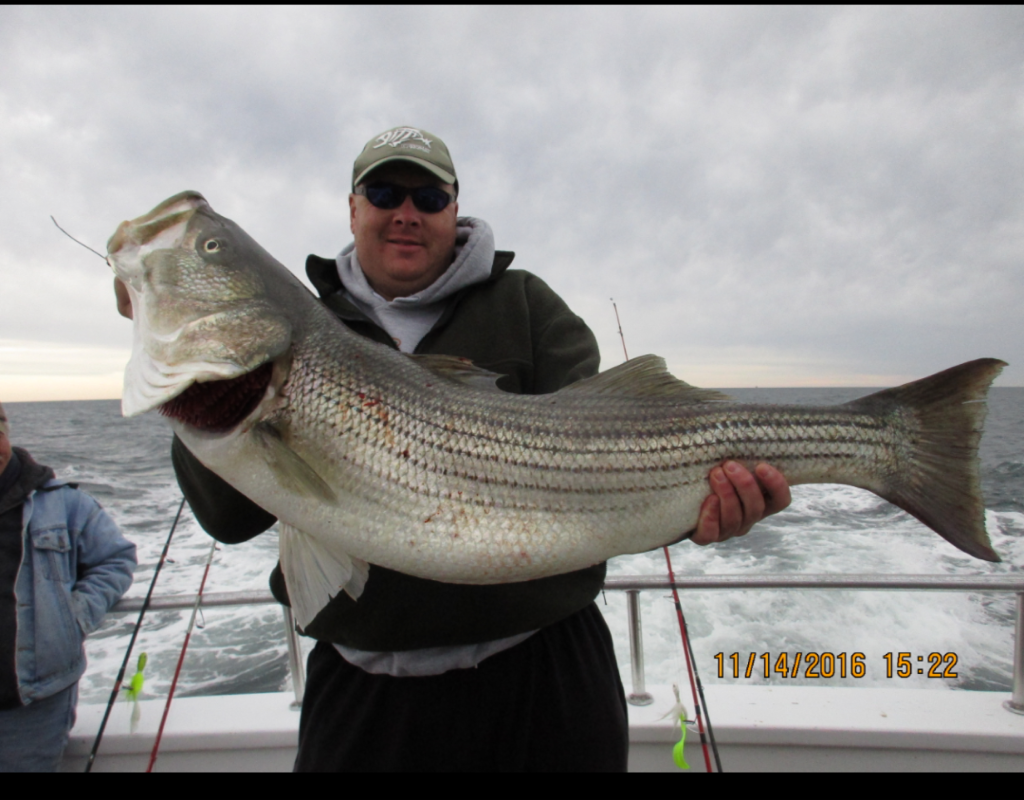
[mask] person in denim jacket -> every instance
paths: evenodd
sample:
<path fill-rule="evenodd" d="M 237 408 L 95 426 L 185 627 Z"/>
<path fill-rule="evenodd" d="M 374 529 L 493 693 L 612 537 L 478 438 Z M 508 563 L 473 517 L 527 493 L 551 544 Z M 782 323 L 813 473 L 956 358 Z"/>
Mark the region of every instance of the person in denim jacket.
<path fill-rule="evenodd" d="M 0 404 L 0 771 L 56 771 L 76 715 L 77 683 L 85 669 L 84 640 L 131 585 L 136 560 L 135 546 L 125 539 L 114 522 L 92 497 L 55 478 L 52 470 L 35 462 L 26 450 L 11 446 L 7 416 Z"/>

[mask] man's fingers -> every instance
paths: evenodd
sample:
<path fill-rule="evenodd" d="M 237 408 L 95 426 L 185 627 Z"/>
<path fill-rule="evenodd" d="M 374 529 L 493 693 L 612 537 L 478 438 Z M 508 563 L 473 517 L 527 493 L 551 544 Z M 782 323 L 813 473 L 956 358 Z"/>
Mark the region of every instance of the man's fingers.
<path fill-rule="evenodd" d="M 696 531 L 691 540 L 696 544 L 702 545 L 723 541 L 747 534 L 756 522 L 787 507 L 792 502 L 788 482 L 782 473 L 765 463 L 758 464 L 753 474 L 740 462 L 728 461 L 721 466 L 713 468 L 709 474 L 709 482 L 713 493 L 704 500 L 698 519 Z"/>
<path fill-rule="evenodd" d="M 740 526 L 734 535 L 742 535 L 748 532 L 751 526 L 762 519 L 765 513 L 765 499 L 761 486 L 753 475 L 744 467 L 736 462 L 730 461 L 725 464 L 724 469 L 742 505 Z"/>
<path fill-rule="evenodd" d="M 743 507 L 732 482 L 722 467 L 715 467 L 710 474 L 710 480 L 713 491 L 720 501 L 719 518 L 719 529 L 718 541 L 723 541 L 735 535 L 743 523 Z"/>
<path fill-rule="evenodd" d="M 788 482 L 782 473 L 765 463 L 757 464 L 755 472 L 757 477 L 767 496 L 765 500 L 765 514 L 773 514 L 788 507 L 791 502 L 791 494 Z"/>
<path fill-rule="evenodd" d="M 701 508 L 695 534 L 690 538 L 693 543 L 701 546 L 717 542 L 719 538 L 720 506 L 720 501 L 717 495 L 713 494 L 706 497 Z"/>

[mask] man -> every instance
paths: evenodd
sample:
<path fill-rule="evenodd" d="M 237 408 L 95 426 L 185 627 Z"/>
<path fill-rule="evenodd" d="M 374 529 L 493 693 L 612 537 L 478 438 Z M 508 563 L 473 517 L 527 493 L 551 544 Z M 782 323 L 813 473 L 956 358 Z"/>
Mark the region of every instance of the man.
<path fill-rule="evenodd" d="M 0 404 L 0 771 L 57 771 L 75 716 L 78 681 L 85 669 L 84 637 L 98 627 L 104 616 L 131 585 L 136 559 L 134 545 L 124 539 L 115 523 L 93 498 L 56 479 L 51 469 L 36 463 L 26 450 L 11 446 L 9 421 Z"/>
<path fill-rule="evenodd" d="M 356 602 L 340 593 L 303 631 L 320 640 L 310 657 L 296 770 L 625 770 L 628 747 L 626 707 L 609 634 L 594 600 L 604 581 L 604 563 L 572 573 L 523 583 L 488 586 L 451 585 L 412 577 L 371 564 L 365 591 Z M 497 386 L 507 392 L 547 394 L 597 372 L 600 357 L 591 331 L 542 280 L 527 272 L 507 269 L 515 254 L 495 250 L 493 233 L 483 220 L 458 217 L 458 178 L 445 144 L 422 129 L 400 126 L 371 139 L 355 162 L 349 208 L 355 242 L 333 259 L 309 256 L 306 272 L 325 305 L 356 332 L 406 352 L 456 355 L 503 376 Z M 780 473 L 762 464 L 754 476 L 737 464 L 711 471 L 713 494 L 704 505 L 694 542 L 704 544 L 744 534 L 758 519 L 789 504 L 788 486 Z M 268 528 L 275 520 L 207 470 L 176 439 L 172 452 L 179 481 L 202 526 L 222 542 L 241 542 Z M 275 595 L 286 602 L 287 590 L 278 568 L 270 578 Z"/>

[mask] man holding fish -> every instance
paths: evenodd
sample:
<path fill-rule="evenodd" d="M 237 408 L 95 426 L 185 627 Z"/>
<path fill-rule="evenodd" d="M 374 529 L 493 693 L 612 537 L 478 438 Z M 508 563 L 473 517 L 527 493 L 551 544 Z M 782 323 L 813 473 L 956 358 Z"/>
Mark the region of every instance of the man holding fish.
<path fill-rule="evenodd" d="M 606 576 L 604 562 L 574 572 L 515 583 L 468 585 L 429 580 L 371 564 L 358 600 L 341 591 L 303 629 L 319 642 L 310 657 L 296 770 L 625 770 L 628 749 L 627 710 L 609 633 L 594 600 Z M 428 131 L 402 126 L 385 132 L 368 142 L 355 162 L 349 212 L 354 242 L 333 259 L 309 256 L 306 272 L 325 305 L 352 330 L 407 353 L 457 355 L 501 376 L 497 387 L 512 393 L 543 395 L 598 373 L 599 355 L 592 332 L 539 277 L 508 268 L 515 254 L 496 250 L 490 227 L 482 220 L 457 215 L 458 180 L 446 145 Z M 746 534 L 756 522 L 790 504 L 789 486 L 780 472 L 763 463 L 753 473 L 731 460 L 709 472 L 712 492 L 703 504 L 692 542 L 704 545 Z M 240 543 L 267 529 L 276 519 L 205 467 L 176 437 L 172 453 L 180 484 L 203 527 L 220 541 Z M 276 597 L 287 603 L 289 588 L 279 566 L 270 579 Z M 119 311 L 132 315 L 127 289 L 115 280 Z"/>

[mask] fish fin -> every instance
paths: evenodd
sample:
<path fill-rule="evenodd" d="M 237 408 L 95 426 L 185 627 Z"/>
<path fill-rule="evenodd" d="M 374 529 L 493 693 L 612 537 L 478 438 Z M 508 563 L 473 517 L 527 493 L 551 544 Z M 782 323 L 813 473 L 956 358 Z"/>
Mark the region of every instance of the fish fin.
<path fill-rule="evenodd" d="M 358 600 L 365 588 L 369 575 L 369 564 L 363 560 L 350 556 L 353 569 L 351 578 L 344 588 L 345 593 L 354 601 Z"/>
<path fill-rule="evenodd" d="M 261 445 L 265 459 L 284 488 L 296 494 L 316 498 L 334 505 L 337 499 L 335 492 L 308 463 L 283 442 L 279 432 L 269 423 L 258 423 L 251 429 L 255 440 Z"/>
<path fill-rule="evenodd" d="M 495 383 L 504 376 L 475 366 L 469 359 L 445 355 L 419 354 L 408 356 L 415 362 L 437 375 L 453 382 L 479 389 L 499 391 Z"/>
<path fill-rule="evenodd" d="M 334 596 L 344 591 L 355 601 L 361 595 L 368 577 L 368 565 L 363 561 L 354 558 L 321 540 L 283 522 L 279 524 L 280 531 L 279 544 L 281 565 L 290 602 L 296 621 L 301 628 L 305 629 Z"/>
<path fill-rule="evenodd" d="M 680 404 L 698 404 L 728 401 L 730 397 L 720 392 L 691 386 L 672 375 L 667 369 L 664 359 L 654 355 L 645 355 L 630 360 L 595 376 L 574 383 L 562 389 L 559 393 L 580 393 L 639 398 L 664 398 Z"/>
<path fill-rule="evenodd" d="M 987 410 L 985 398 L 991 383 L 1007 363 L 1000 360 L 988 358 L 968 362 L 920 380 L 870 395 L 848 403 L 848 407 L 877 414 L 910 412 L 909 426 L 912 432 L 898 466 L 886 480 L 881 495 L 923 522 L 960 550 L 983 560 L 999 562 L 1001 557 L 992 549 L 984 524 L 985 508 L 980 484 L 978 450 Z"/>

